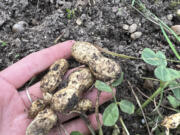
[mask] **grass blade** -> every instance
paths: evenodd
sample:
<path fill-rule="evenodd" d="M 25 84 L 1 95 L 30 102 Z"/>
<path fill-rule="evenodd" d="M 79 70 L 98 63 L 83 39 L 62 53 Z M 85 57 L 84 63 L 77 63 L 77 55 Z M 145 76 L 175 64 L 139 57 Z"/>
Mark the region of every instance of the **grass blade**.
<path fill-rule="evenodd" d="M 176 57 L 180 60 L 180 56 L 176 50 L 174 46 L 167 35 L 164 29 L 160 23 L 160 27 L 163 34 L 168 43 Z"/>

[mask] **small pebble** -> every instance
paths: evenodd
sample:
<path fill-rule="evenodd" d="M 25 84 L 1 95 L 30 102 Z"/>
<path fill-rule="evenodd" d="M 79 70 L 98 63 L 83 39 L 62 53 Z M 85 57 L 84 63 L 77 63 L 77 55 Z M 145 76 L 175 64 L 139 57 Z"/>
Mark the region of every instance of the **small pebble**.
<path fill-rule="evenodd" d="M 173 15 L 172 14 L 168 14 L 167 17 L 167 18 L 170 22 L 173 18 Z"/>
<path fill-rule="evenodd" d="M 128 31 L 129 29 L 129 25 L 125 24 L 121 27 L 125 30 Z"/>
<path fill-rule="evenodd" d="M 68 30 L 67 28 L 63 30 L 64 35 L 63 33 L 63 38 L 65 38 L 65 39 L 69 37 L 70 33 L 69 28 Z"/>
<path fill-rule="evenodd" d="M 136 31 L 137 29 L 137 24 L 132 24 L 129 28 L 129 32 L 132 33 Z"/>
<path fill-rule="evenodd" d="M 176 65 L 177 68 L 180 69 L 180 65 Z"/>
<path fill-rule="evenodd" d="M 38 21 L 36 19 L 32 19 L 31 22 L 34 26 L 37 25 L 38 25 Z"/>
<path fill-rule="evenodd" d="M 114 0 L 114 4 L 119 4 L 120 2 L 120 0 Z"/>
<path fill-rule="evenodd" d="M 175 25 L 170 28 L 178 35 L 180 35 L 180 25 Z"/>
<path fill-rule="evenodd" d="M 142 32 L 136 32 L 131 34 L 131 38 L 134 40 L 140 38 L 142 36 Z"/>
<path fill-rule="evenodd" d="M 18 38 L 16 38 L 14 42 L 17 47 L 20 47 L 21 45 L 21 40 Z"/>
<path fill-rule="evenodd" d="M 76 24 L 81 25 L 82 23 L 81 19 L 79 17 L 76 21 Z"/>
<path fill-rule="evenodd" d="M 142 124 L 145 124 L 145 120 L 143 118 L 141 121 Z"/>
<path fill-rule="evenodd" d="M 179 8 L 176 12 L 177 16 L 180 16 L 180 10 Z"/>
<path fill-rule="evenodd" d="M 24 31 L 28 25 L 25 21 L 21 21 L 13 25 L 12 30 L 14 32 L 20 33 Z"/>
<path fill-rule="evenodd" d="M 150 90 L 154 90 L 154 85 L 152 80 L 150 80 L 146 79 L 143 85 L 143 88 L 146 89 Z"/>

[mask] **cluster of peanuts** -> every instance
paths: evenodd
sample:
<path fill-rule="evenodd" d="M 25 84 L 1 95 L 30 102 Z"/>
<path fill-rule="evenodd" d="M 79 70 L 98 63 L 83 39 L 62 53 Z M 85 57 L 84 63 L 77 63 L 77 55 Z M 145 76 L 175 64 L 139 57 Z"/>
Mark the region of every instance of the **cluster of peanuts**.
<path fill-rule="evenodd" d="M 93 45 L 87 42 L 83 42 L 77 41 L 72 47 L 72 55 L 75 60 L 83 64 L 87 65 L 87 67 L 80 67 L 75 70 L 71 72 L 67 79 L 67 85 L 60 88 L 62 81 L 63 83 L 63 78 L 69 67 L 68 61 L 64 59 L 57 60 L 54 64 L 50 66 L 48 73 L 43 77 L 40 83 L 40 88 L 43 94 L 43 99 L 38 99 L 33 102 L 29 110 L 28 116 L 33 119 L 27 128 L 26 135 L 47 135 L 52 128 L 56 125 L 58 118 L 57 113 L 67 114 L 74 111 L 83 112 L 88 110 L 92 108 L 92 102 L 88 99 L 83 99 L 82 94 L 90 88 L 94 83 L 96 79 L 104 81 L 109 81 L 113 80 L 117 78 L 121 72 L 121 66 L 111 59 L 104 57 L 98 49 Z"/>

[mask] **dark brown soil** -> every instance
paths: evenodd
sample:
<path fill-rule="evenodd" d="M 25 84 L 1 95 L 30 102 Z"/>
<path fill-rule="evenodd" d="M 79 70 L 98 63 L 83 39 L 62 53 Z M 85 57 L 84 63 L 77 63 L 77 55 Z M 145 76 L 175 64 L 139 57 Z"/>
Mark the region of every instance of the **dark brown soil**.
<path fill-rule="evenodd" d="M 0 40 L 6 42 L 5 46 L 0 42 L 0 71 L 31 53 L 54 45 L 54 42 L 60 34 L 62 36 L 58 42 L 62 42 L 68 40 L 74 40 L 87 41 L 98 45 L 101 47 L 106 48 L 114 52 L 131 56 L 140 57 L 141 53 L 144 48 L 150 48 L 155 51 L 160 50 L 164 52 L 169 59 L 176 59 L 164 37 L 159 27 L 147 20 L 130 6 L 131 1 L 119 0 L 95 0 L 95 5 L 92 1 L 89 3 L 85 0 L 75 0 L 77 1 L 69 0 L 22 0 L 4 0 L 0 2 Z M 153 88 L 149 89 L 145 86 L 143 88 L 144 81 L 140 76 L 149 77 L 154 77 L 153 68 L 140 60 L 127 60 L 115 57 L 116 61 L 121 62 L 122 69 L 125 74 L 123 83 L 117 89 L 117 100 L 126 99 L 133 102 L 138 109 L 137 103 L 127 82 L 130 81 L 133 86 L 135 91 L 138 96 L 141 103 L 146 100 L 137 90 L 136 88 L 138 88 L 147 95 L 151 95 L 158 86 L 158 84 L 153 82 Z M 172 1 L 170 0 L 141 0 L 146 6 L 146 7 L 161 19 L 169 26 L 180 24 L 180 19 L 175 14 L 176 10 L 180 7 L 178 4 L 174 7 L 170 6 Z M 137 134 L 144 135 L 148 134 L 145 123 L 143 121 L 143 117 L 136 115 L 129 115 L 121 112 L 121 115 L 131 135 L 135 135 Z M 143 32 L 140 38 L 134 40 L 130 38 L 130 33 L 122 28 L 124 24 L 130 25 L 134 23 L 138 25 L 136 32 L 137 31 Z M 145 109 L 145 113 L 148 118 L 148 122 L 153 122 L 158 115 L 157 112 L 152 112 L 154 108 L 153 103 Z M 28 24 L 23 32 L 12 32 L 13 25 L 20 21 L 24 21 Z M 112 135 L 112 128 L 108 127 L 104 127 L 104 135 Z M 171 111 L 160 107 L 160 110 L 163 115 L 168 115 L 172 113 Z M 66 9 L 74 10 L 76 12 L 70 17 L 72 18 L 67 17 L 67 13 Z M 178 46 L 178 42 L 174 40 L 172 36 L 170 36 L 178 51 L 180 50 L 180 46 Z M 110 102 L 109 102 L 99 108 L 102 113 L 104 109 Z M 170 14 L 173 16 L 172 20 L 168 20 L 166 16 Z M 168 106 L 169 105 L 166 99 L 163 99 L 163 104 Z M 168 63 L 169 67 L 175 67 L 175 63 Z M 81 25 L 77 24 L 77 20 L 81 20 Z M 118 123 L 118 124 L 122 132 L 122 126 Z M 179 133 L 174 130 L 174 135 Z M 71 60 L 73 64 L 75 62 Z"/>

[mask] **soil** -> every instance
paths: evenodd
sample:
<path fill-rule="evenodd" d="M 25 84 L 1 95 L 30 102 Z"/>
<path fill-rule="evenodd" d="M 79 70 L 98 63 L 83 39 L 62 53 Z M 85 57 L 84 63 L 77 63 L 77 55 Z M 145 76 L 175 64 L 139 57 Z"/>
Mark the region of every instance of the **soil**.
<path fill-rule="evenodd" d="M 160 50 L 164 52 L 169 59 L 176 59 L 158 26 L 147 20 L 130 6 L 131 1 L 119 0 L 79 0 L 75 1 L 71 0 L 36 0 L 38 1 L 30 0 L 5 0 L 0 2 L 0 40 L 6 42 L 5 46 L 1 41 L 0 46 L 0 71 L 31 53 L 51 46 L 55 44 L 54 41 L 60 36 L 61 36 L 58 42 L 62 42 L 68 40 L 88 41 L 114 52 L 131 56 L 140 57 L 141 53 L 144 48 L 150 48 L 156 51 Z M 158 86 L 158 82 L 150 82 L 150 87 L 140 76 L 149 77 L 155 77 L 153 72 L 154 68 L 146 64 L 141 60 L 128 60 L 116 57 L 113 58 L 121 64 L 123 72 L 125 74 L 123 83 L 118 87 L 116 96 L 118 101 L 125 99 L 131 101 L 138 107 L 137 103 L 127 82 L 130 81 L 141 103 L 146 100 L 137 90 L 138 87 L 144 94 L 151 95 Z M 180 23 L 180 18 L 176 14 L 176 10 L 180 9 L 180 5 L 171 6 L 172 0 L 157 0 L 153 1 L 149 0 L 140 0 L 145 4 L 147 8 L 165 22 L 169 26 L 175 25 Z M 131 135 L 139 134 L 142 135 L 148 134 L 145 123 L 143 121 L 143 117 L 135 114 L 133 115 L 129 115 L 121 112 L 121 115 Z M 124 24 L 130 25 L 137 24 L 137 28 L 136 31 L 142 32 L 142 36 L 137 39 L 132 39 L 129 32 L 123 29 Z M 145 113 L 148 118 L 148 122 L 152 122 L 158 114 L 157 112 L 153 112 L 154 106 L 152 102 L 145 110 Z M 24 21 L 23 29 L 21 32 L 13 31 L 13 26 L 21 21 Z M 172 111 L 160 107 L 159 109 L 163 115 L 171 115 Z M 103 127 L 104 133 L 106 135 L 111 135 L 113 127 Z M 172 35 L 169 35 L 173 42 L 176 46 L 176 50 L 180 51 L 180 46 L 178 46 L 178 42 L 174 39 Z M 101 113 L 110 102 L 109 102 L 100 107 L 100 111 Z M 169 63 L 168 67 L 176 67 L 177 63 Z M 167 99 L 163 99 L 163 105 L 169 106 Z M 74 11 L 68 17 L 67 9 Z M 173 135 L 178 134 L 176 130 L 173 130 Z M 172 19 L 168 20 L 168 15 L 172 15 Z M 122 134 L 122 126 L 118 123 L 119 126 Z M 72 59 L 71 63 L 75 63 Z"/>

